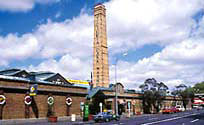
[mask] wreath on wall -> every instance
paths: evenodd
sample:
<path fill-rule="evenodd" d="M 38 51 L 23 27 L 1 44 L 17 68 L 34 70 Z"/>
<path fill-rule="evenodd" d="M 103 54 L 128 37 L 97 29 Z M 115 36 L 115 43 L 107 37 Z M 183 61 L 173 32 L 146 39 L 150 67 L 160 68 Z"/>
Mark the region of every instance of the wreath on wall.
<path fill-rule="evenodd" d="M 54 103 L 54 98 L 50 96 L 51 97 L 48 97 L 47 101 L 48 105 L 53 105 Z"/>
<path fill-rule="evenodd" d="M 66 99 L 66 103 L 69 107 L 72 103 L 72 98 L 68 97 Z"/>
<path fill-rule="evenodd" d="M 1 105 L 5 104 L 6 100 L 6 97 L 4 95 L 0 95 L 0 105 Z"/>
<path fill-rule="evenodd" d="M 25 96 L 24 101 L 24 102 L 26 105 L 30 105 L 32 102 L 32 98 L 29 96 Z"/>
<path fill-rule="evenodd" d="M 47 98 L 48 110 L 47 115 L 48 117 L 56 115 L 55 114 L 53 110 L 54 100 L 54 98 L 52 96 L 50 96 Z"/>

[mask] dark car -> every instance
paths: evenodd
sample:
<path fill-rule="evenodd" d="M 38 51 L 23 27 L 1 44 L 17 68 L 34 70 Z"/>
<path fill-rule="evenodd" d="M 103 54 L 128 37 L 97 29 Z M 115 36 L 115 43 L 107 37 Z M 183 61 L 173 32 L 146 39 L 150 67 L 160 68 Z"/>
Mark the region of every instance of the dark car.
<path fill-rule="evenodd" d="M 109 112 L 100 112 L 102 113 L 98 113 L 98 114 L 94 116 L 94 121 L 96 122 L 103 121 L 108 122 L 112 120 L 118 120 L 121 118 L 118 116 L 114 115 Z"/>

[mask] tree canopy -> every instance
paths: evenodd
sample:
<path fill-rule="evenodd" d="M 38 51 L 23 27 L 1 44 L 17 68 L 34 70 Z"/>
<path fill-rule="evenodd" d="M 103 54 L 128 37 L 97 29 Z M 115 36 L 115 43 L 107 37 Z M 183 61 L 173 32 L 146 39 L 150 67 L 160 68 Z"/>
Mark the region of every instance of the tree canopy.
<path fill-rule="evenodd" d="M 177 95 L 178 96 L 182 98 L 183 105 L 186 110 L 186 108 L 187 104 L 188 106 L 189 100 L 190 99 L 192 103 L 194 98 L 194 93 L 193 88 L 189 87 L 188 88 L 185 84 L 181 84 L 177 86 L 175 86 L 176 90 L 172 91 L 172 93 L 171 94 L 175 96 Z"/>
<path fill-rule="evenodd" d="M 143 84 L 139 86 L 143 93 L 144 93 L 143 96 L 143 108 L 145 113 L 150 113 L 151 111 L 152 105 L 156 110 L 156 112 L 159 112 L 161 105 L 162 107 L 162 102 L 164 99 L 166 95 L 168 89 L 168 85 L 167 87 L 163 82 L 157 82 L 156 79 L 152 78 L 149 78 L 145 80 L 144 84 Z"/>
<path fill-rule="evenodd" d="M 195 93 L 204 93 L 204 82 L 200 82 L 200 83 L 195 84 L 193 88 Z"/>

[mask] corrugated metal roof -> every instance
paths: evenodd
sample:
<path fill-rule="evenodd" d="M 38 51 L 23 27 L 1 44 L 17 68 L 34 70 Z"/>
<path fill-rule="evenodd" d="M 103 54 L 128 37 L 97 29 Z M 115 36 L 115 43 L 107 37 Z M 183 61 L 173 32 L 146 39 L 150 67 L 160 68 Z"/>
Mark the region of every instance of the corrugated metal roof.
<path fill-rule="evenodd" d="M 23 70 L 17 69 L 8 69 L 0 71 L 0 75 L 12 75 L 22 71 Z"/>
<path fill-rule="evenodd" d="M 7 74 L 12 74 L 23 71 L 27 72 L 25 70 L 15 69 L 6 69 L 8 70 L 4 70 L 0 71 L 1 75 L 0 73 L 0 79 L 11 80 L 19 81 L 28 82 L 32 82 L 44 84 L 53 84 L 61 86 L 68 86 L 79 87 L 81 86 L 74 86 L 70 84 L 60 84 L 60 85 L 53 82 L 47 81 L 45 80 L 49 78 L 50 78 L 55 75 L 57 75 L 57 73 L 49 72 L 28 72 L 29 76 L 25 78 L 23 77 L 18 77 L 10 75 L 4 75 Z M 36 79 L 31 79 L 30 76 L 34 76 L 35 78 Z M 80 87 L 82 88 L 86 88 L 88 87 Z"/>

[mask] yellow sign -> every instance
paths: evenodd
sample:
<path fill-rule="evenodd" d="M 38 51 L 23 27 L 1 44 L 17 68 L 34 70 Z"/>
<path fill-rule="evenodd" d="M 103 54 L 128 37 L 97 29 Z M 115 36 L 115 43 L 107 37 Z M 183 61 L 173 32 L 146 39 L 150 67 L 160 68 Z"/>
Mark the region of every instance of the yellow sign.
<path fill-rule="evenodd" d="M 29 95 L 32 96 L 38 95 L 37 94 L 37 89 L 38 85 L 36 84 L 30 86 L 30 91 Z"/>
<path fill-rule="evenodd" d="M 73 80 L 67 79 L 67 81 L 73 84 L 82 84 L 89 85 L 89 82 L 80 80 Z"/>

